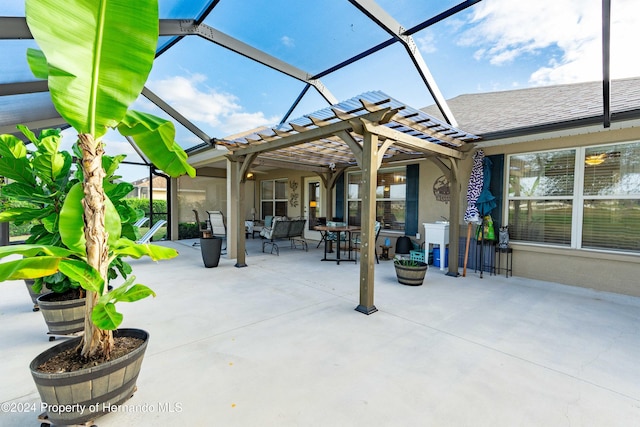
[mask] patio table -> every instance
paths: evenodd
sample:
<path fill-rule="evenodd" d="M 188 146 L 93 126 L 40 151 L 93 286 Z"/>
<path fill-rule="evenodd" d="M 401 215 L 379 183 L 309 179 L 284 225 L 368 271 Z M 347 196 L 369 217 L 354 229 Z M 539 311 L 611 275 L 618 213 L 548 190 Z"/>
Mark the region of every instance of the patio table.
<path fill-rule="evenodd" d="M 337 233 L 337 243 L 336 258 L 327 258 L 327 253 L 332 252 L 327 250 L 328 246 L 333 242 L 325 238 L 324 256 L 320 261 L 334 261 L 339 265 L 341 261 L 350 261 L 357 262 L 357 259 L 351 257 L 352 249 L 352 244 L 351 233 L 356 232 L 361 230 L 361 227 L 357 226 L 336 226 L 318 225 L 314 227 L 314 230 L 319 231 L 326 235 L 326 233 L 331 232 Z M 340 233 L 345 233 L 348 243 L 348 258 L 341 258 L 340 237 Z"/>

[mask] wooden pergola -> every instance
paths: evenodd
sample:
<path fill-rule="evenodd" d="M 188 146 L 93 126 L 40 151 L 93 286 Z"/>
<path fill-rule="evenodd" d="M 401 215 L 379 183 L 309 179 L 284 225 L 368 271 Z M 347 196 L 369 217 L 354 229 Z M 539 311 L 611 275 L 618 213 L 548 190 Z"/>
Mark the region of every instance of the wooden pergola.
<path fill-rule="evenodd" d="M 450 224 L 449 275 L 458 276 L 458 258 L 460 191 L 458 164 L 468 149 L 467 143 L 479 140 L 477 136 L 461 131 L 422 112 L 402 104 L 381 92 L 371 92 L 273 128 L 266 128 L 216 143 L 229 149 L 227 154 L 230 190 L 229 234 L 228 249 L 230 257 L 237 259 L 237 267 L 246 266 L 244 217 L 244 188 L 247 172 L 255 164 L 312 171 L 320 175 L 328 195 L 327 206 L 331 211 L 333 203 L 331 196 L 337 177 L 348 168 L 357 166 L 362 172 L 362 196 L 360 286 L 360 300 L 356 310 L 368 314 L 375 312 L 374 291 L 375 235 L 376 179 L 378 170 L 383 164 L 428 158 L 438 166 L 449 180 L 451 185 Z M 327 217 L 333 216 L 329 210 Z"/>

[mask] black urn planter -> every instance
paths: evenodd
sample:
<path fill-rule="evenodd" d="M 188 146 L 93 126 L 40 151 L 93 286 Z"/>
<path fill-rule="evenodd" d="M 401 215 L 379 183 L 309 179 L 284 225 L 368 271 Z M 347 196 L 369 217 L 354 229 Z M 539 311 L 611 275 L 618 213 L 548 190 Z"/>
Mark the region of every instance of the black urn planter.
<path fill-rule="evenodd" d="M 58 354 L 79 345 L 81 337 L 74 338 L 60 343 L 38 355 L 30 364 L 30 369 L 44 407 L 49 408 L 46 413 L 40 415 L 41 420 L 57 425 L 72 425 L 85 423 L 105 414 L 115 405 L 120 405 L 130 398 L 134 393 L 149 335 L 146 331 L 137 329 L 121 329 L 114 331 L 114 337 L 132 337 L 141 339 L 145 342 L 133 351 L 119 358 L 92 367 L 70 372 L 54 373 L 40 372 L 37 367 Z"/>
<path fill-rule="evenodd" d="M 216 237 L 200 237 L 200 244 L 202 257 L 205 267 L 210 268 L 218 266 L 221 254 L 222 248 L 222 243 L 223 239 Z"/>
<path fill-rule="evenodd" d="M 428 266 L 426 263 L 417 261 L 412 263 L 413 265 L 404 265 L 400 263 L 394 263 L 398 282 L 405 285 L 414 286 L 418 286 L 422 285 L 425 277 Z"/>

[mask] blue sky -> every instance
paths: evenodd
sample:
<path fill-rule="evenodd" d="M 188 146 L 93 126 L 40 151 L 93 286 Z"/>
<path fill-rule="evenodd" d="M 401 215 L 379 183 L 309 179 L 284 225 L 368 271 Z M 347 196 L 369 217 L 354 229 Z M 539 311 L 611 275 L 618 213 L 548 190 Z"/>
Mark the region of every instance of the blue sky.
<path fill-rule="evenodd" d="M 540 0 L 534 1 L 484 0 L 462 12 L 415 34 L 414 39 L 444 98 L 452 98 L 460 94 L 514 89 L 534 86 L 601 80 L 601 0 Z M 192 35 L 185 38 L 157 60 L 148 81 L 148 86 L 209 135 L 220 138 L 264 125 L 273 125 L 281 119 L 303 88 L 302 83 Z M 389 35 L 376 26 L 346 0 L 301 1 L 297 0 L 221 0 L 206 24 L 308 72 L 314 74 L 388 39 Z M 404 49 L 397 43 L 321 80 L 340 102 L 366 91 L 380 90 L 413 107 L 420 108 L 434 103 Z M 640 2 L 636 0 L 612 0 L 611 72 L 613 79 L 640 76 L 640 61 L 637 57 L 637 42 L 640 38 Z M 448 0 L 378 0 L 378 4 L 384 8 L 406 29 L 460 3 Z M 328 106 L 312 88 L 292 115 L 292 119 Z M 191 18 L 192 12 L 180 11 L 177 0 L 161 0 L 161 18 Z M 21 1 L 0 3 L 0 15 L 21 15 L 25 12 Z M 177 140 L 184 148 L 199 143 L 197 139 L 178 126 Z M 141 98 L 134 107 L 164 116 L 160 111 Z M 133 154 L 111 133 L 106 139 L 109 144 Z M 186 6 L 195 8 L 196 1 L 189 1 Z"/>
<path fill-rule="evenodd" d="M 464 93 L 506 90 L 541 85 L 572 83 L 601 79 L 601 0 L 541 0 L 534 2 L 503 0 L 485 0 L 461 13 L 416 34 L 414 38 L 443 95 L 448 99 Z M 213 136 L 220 137 L 279 121 L 303 87 L 301 83 L 198 38 L 188 38 L 158 59 L 149 80 L 149 86 L 168 101 L 180 105 L 179 110 Z M 257 0 L 243 1 L 242 13 L 238 13 L 238 1 L 223 0 L 205 23 L 313 74 L 390 38 L 345 0 L 329 0 L 313 3 L 317 6 L 306 11 L 289 0 L 261 1 Z M 381 90 L 414 107 L 421 108 L 434 102 L 400 44 L 396 44 L 321 80 L 340 101 L 369 90 Z M 640 75 L 640 61 L 632 54 L 636 49 L 634 40 L 640 40 L 640 27 L 636 22 L 640 14 L 640 2 L 628 0 L 613 0 L 612 11 L 613 20 L 611 69 L 614 79 Z M 452 1 L 382 0 L 378 3 L 407 28 L 456 4 Z M 328 105 L 311 89 L 291 118 L 315 111 Z M 200 52 L 194 59 L 192 52 Z"/>

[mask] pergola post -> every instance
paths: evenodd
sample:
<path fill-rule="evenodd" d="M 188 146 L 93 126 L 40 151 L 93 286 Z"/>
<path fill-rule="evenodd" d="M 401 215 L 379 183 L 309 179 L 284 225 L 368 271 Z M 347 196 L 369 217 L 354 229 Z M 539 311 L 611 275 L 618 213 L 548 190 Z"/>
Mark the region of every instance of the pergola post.
<path fill-rule="evenodd" d="M 458 255 L 459 251 L 460 224 L 460 196 L 461 192 L 459 180 L 459 166 L 458 159 L 450 158 L 451 165 L 450 182 L 450 192 L 449 237 L 448 271 L 446 275 L 455 277 L 459 276 L 459 259 Z"/>
<path fill-rule="evenodd" d="M 229 211 L 227 221 L 227 249 L 228 257 L 237 260 L 235 267 L 246 267 L 245 247 L 246 243 L 246 239 L 244 219 L 245 218 L 244 199 L 244 177 L 241 171 L 242 164 L 238 161 L 229 160 L 227 164 L 228 169 L 229 201 Z"/>
<path fill-rule="evenodd" d="M 364 130 L 363 141 L 362 172 L 361 176 L 362 182 L 361 246 L 360 279 L 360 299 L 356 310 L 367 315 L 378 311 L 374 304 L 375 246 L 374 228 L 376 208 L 376 190 L 378 163 L 378 136 Z"/>

